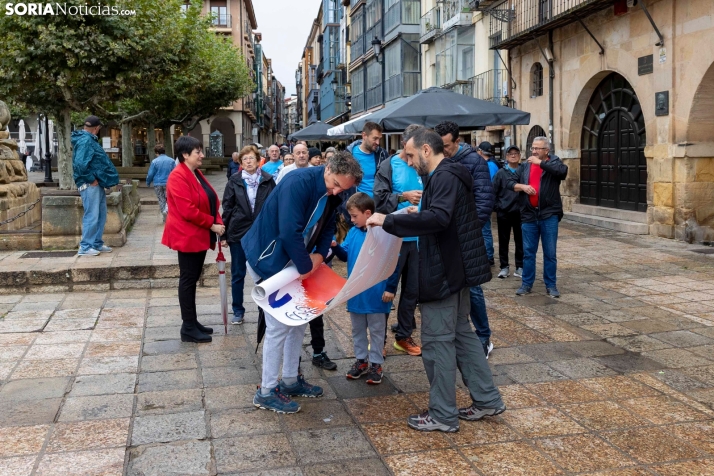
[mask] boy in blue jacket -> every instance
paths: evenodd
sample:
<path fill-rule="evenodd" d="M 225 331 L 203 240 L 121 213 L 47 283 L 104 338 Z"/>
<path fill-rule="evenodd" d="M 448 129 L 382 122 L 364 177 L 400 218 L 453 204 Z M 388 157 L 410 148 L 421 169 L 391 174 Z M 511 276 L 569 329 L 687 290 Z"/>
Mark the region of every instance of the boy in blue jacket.
<path fill-rule="evenodd" d="M 166 186 L 169 175 L 174 169 L 176 165 L 173 158 L 168 157 L 165 153 L 165 148 L 162 144 L 158 144 L 154 147 L 154 151 L 157 156 L 151 163 L 149 169 L 146 181 L 148 187 L 153 183 L 155 192 L 163 218 L 165 224 L 168 211 L 166 195 Z"/>
<path fill-rule="evenodd" d="M 368 384 L 375 385 L 381 383 L 383 374 L 382 365 L 384 361 L 383 351 L 385 342 L 386 322 L 395 294 L 398 281 L 397 268 L 395 274 L 347 301 L 347 310 L 350 312 L 354 350 L 357 360 L 345 376 L 349 379 L 357 379 L 366 374 Z M 353 225 L 342 244 L 333 247 L 336 256 L 341 260 L 347 262 L 349 276 L 353 269 L 367 234 L 366 221 L 375 212 L 375 203 L 367 194 L 359 192 L 351 196 L 345 204 Z M 366 335 L 369 328 L 369 341 Z"/>

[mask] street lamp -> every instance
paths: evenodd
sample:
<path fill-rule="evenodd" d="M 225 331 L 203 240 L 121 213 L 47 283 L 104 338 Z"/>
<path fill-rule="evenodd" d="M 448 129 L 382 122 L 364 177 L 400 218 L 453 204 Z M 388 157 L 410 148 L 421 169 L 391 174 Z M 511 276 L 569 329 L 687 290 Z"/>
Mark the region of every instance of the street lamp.
<path fill-rule="evenodd" d="M 382 50 L 382 42 L 375 36 L 371 43 L 376 60 L 381 63 L 380 59 L 379 58 L 381 54 Z"/>
<path fill-rule="evenodd" d="M 331 85 L 333 93 L 336 93 L 338 85 L 339 84 L 336 78 L 336 77 L 332 79 Z"/>

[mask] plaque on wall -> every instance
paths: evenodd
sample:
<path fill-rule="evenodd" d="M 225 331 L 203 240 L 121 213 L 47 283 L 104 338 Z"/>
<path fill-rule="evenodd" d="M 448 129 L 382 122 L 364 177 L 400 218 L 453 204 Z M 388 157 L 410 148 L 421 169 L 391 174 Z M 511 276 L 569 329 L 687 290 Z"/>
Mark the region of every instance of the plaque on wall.
<path fill-rule="evenodd" d="M 656 116 L 667 116 L 669 113 L 669 91 L 663 91 L 655 93 L 656 106 L 655 113 Z"/>
<path fill-rule="evenodd" d="M 645 75 L 653 73 L 653 55 L 646 55 L 648 56 L 638 57 L 638 75 Z"/>

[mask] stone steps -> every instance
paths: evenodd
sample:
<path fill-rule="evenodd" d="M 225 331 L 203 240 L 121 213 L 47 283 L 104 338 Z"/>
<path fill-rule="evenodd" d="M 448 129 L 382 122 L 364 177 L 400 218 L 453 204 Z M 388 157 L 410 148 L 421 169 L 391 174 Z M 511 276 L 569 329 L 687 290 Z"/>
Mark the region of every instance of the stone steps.
<path fill-rule="evenodd" d="M 625 233 L 640 235 L 645 235 L 649 234 L 649 228 L 646 213 L 623 210 L 578 204 L 574 204 L 572 208 L 572 212 L 566 212 L 564 218 L 571 221 L 599 227 Z"/>

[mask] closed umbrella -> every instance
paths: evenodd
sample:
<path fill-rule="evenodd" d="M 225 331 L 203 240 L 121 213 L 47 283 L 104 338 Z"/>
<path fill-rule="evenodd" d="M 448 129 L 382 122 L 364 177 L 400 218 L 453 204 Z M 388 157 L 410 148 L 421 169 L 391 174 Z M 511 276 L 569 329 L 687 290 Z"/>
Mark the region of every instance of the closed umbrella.
<path fill-rule="evenodd" d="M 291 140 L 318 141 L 325 140 L 348 140 L 353 138 L 352 134 L 340 136 L 328 135 L 328 132 L 333 126 L 319 121 L 311 125 L 292 134 L 287 138 Z"/>
<path fill-rule="evenodd" d="M 257 336 L 257 341 L 255 353 L 257 353 L 260 344 L 264 336 L 267 327 L 266 323 L 265 316 L 263 309 L 259 307 L 258 312 Z"/>
<path fill-rule="evenodd" d="M 382 109 L 328 131 L 328 135 L 341 134 L 360 133 L 367 120 L 380 124 L 386 132 L 400 132 L 404 130 L 411 124 L 416 124 L 431 128 L 444 121 L 451 121 L 455 123 L 463 130 L 475 129 L 480 127 L 502 125 L 527 125 L 530 121 L 530 113 L 499 105 L 495 103 L 478 99 L 441 88 L 431 87 L 406 98 L 401 99 Z"/>
<path fill-rule="evenodd" d="M 219 276 L 218 278 L 219 282 L 221 305 L 221 310 L 225 334 L 227 335 L 228 322 L 227 313 L 227 290 L 225 270 L 226 266 L 226 261 L 222 251 L 221 240 L 219 235 L 217 235 L 217 244 L 218 254 L 216 260 Z"/>
<path fill-rule="evenodd" d="M 38 128 L 36 136 L 34 154 L 40 161 L 40 164 L 44 164 L 43 159 L 43 150 L 44 146 L 43 135 L 42 128 L 43 130 L 43 121 L 38 121 Z"/>
<path fill-rule="evenodd" d="M 27 154 L 27 146 L 25 140 L 26 133 L 24 120 L 20 120 L 18 126 L 18 135 L 19 133 L 18 143 L 19 151 L 22 153 Z"/>
<path fill-rule="evenodd" d="M 54 152 L 54 124 L 52 120 L 49 120 L 48 123 L 49 147 L 49 151 L 45 151 L 48 152 L 52 155 Z"/>

